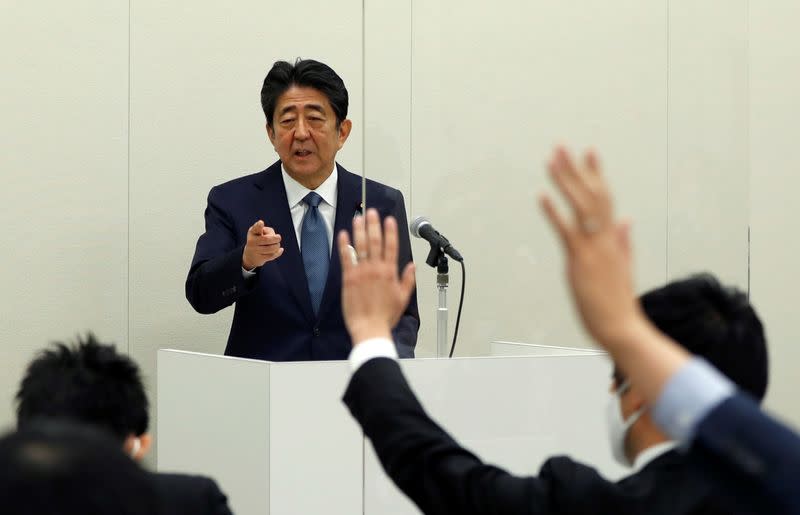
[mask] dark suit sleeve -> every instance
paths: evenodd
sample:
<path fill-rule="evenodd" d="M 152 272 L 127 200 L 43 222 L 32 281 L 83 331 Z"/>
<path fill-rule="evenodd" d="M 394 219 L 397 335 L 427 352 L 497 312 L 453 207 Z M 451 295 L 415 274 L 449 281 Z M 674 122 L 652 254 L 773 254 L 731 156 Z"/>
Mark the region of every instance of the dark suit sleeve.
<path fill-rule="evenodd" d="M 206 494 L 207 504 L 209 507 L 209 513 L 215 515 L 232 515 L 230 508 L 229 508 L 226 495 L 222 492 L 215 481 L 208 479 L 208 486 L 206 489 Z"/>
<path fill-rule="evenodd" d="M 757 404 L 748 397 L 740 394 L 728 399 L 712 410 L 699 424 L 688 456 L 715 484 L 721 496 L 727 497 L 731 503 L 749 507 L 753 512 L 770 513 L 800 513 L 800 490 L 796 487 L 800 474 L 800 437 L 789 429 L 762 412 Z"/>
<path fill-rule="evenodd" d="M 563 484 L 550 473 L 558 469 L 570 481 L 577 480 L 575 463 L 566 459 L 558 466 L 547 465 L 542 469 L 547 475 L 524 478 L 516 477 L 497 467 L 485 464 L 476 456 L 462 447 L 427 415 L 407 383 L 397 362 L 386 358 L 376 358 L 365 363 L 355 372 L 344 396 L 344 401 L 370 440 L 385 470 L 399 488 L 426 514 L 455 514 L 466 515 L 511 513 L 520 514 L 543 514 L 560 512 L 553 503 L 570 496 L 558 492 Z"/>
<path fill-rule="evenodd" d="M 392 332 L 399 356 L 403 358 L 413 358 L 420 322 L 417 300 L 417 294 L 415 288 L 404 314 Z M 413 260 L 406 212 L 402 192 L 396 191 L 396 200 L 390 214 L 397 220 L 399 232 L 399 254 L 398 259 L 400 274 L 407 264 Z"/>
<path fill-rule="evenodd" d="M 189 514 L 194 515 L 232 515 L 226 496 L 213 479 L 203 476 L 163 473 L 154 473 L 153 477 L 160 504 L 161 513 L 173 515 Z"/>
<path fill-rule="evenodd" d="M 237 299 L 253 290 L 257 284 L 257 275 L 246 280 L 242 273 L 241 264 L 246 234 L 237 235 L 235 225 L 229 211 L 226 207 L 219 190 L 216 186 L 209 194 L 207 207 L 205 211 L 205 231 L 198 240 L 195 252 L 185 286 L 187 299 L 196 311 L 205 314 L 214 313 L 234 303 Z"/>

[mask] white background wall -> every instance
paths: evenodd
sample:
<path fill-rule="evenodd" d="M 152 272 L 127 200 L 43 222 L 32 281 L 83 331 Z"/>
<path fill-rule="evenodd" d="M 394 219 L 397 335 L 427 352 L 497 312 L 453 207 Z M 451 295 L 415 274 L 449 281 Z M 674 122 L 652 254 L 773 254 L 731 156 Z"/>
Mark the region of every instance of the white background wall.
<path fill-rule="evenodd" d="M 795 232 L 800 211 L 796 197 L 800 160 L 796 151 L 799 132 L 797 126 L 800 115 L 800 68 L 797 61 L 800 54 L 800 35 L 790 30 L 793 20 L 800 19 L 800 4 L 790 0 L 768 3 L 750 2 L 749 9 L 749 100 L 748 123 L 749 129 L 750 205 L 750 283 L 752 300 L 759 309 L 771 344 L 771 384 L 767 400 L 768 406 L 797 426 L 800 425 L 800 409 L 796 396 L 800 388 L 797 366 L 800 361 L 800 328 L 797 323 L 797 287 L 800 282 L 800 239 Z"/>
<path fill-rule="evenodd" d="M 155 348 L 166 347 L 222 353 L 232 311 L 204 317 L 193 312 L 183 296 L 183 282 L 203 221 L 206 194 L 214 184 L 264 168 L 276 158 L 265 136 L 259 101 L 260 82 L 273 61 L 301 56 L 324 60 L 340 73 L 349 89 L 354 130 L 339 162 L 403 190 L 410 218 L 424 213 L 443 229 L 468 258 L 468 284 L 458 354 L 481 355 L 492 338 L 562 345 L 589 345 L 575 323 L 563 284 L 561 256 L 535 204 L 535 193 L 548 187 L 542 166 L 554 142 L 599 148 L 623 213 L 633 218 L 639 288 L 645 289 L 694 271 L 708 270 L 751 292 L 768 328 L 773 363 L 769 406 L 798 425 L 800 410 L 792 400 L 799 329 L 792 323 L 799 248 L 791 223 L 798 212 L 793 194 L 800 184 L 793 145 L 800 108 L 800 36 L 792 28 L 800 9 L 795 1 L 695 0 L 558 2 L 554 0 L 311 1 L 298 4 L 244 0 L 234 3 L 88 0 L 67 6 L 52 1 L 3 3 L 0 15 L 0 142 L 2 250 L 0 324 L 0 425 L 12 423 L 12 396 L 24 366 L 38 347 L 91 328 L 104 340 L 114 341 L 143 365 L 152 397 L 155 393 Z M 434 271 L 419 266 L 418 285 L 423 324 L 417 354 L 432 355 L 435 348 Z M 453 266 L 450 305 L 454 310 L 461 278 Z M 422 265 L 428 248 L 415 240 L 415 258 Z"/>

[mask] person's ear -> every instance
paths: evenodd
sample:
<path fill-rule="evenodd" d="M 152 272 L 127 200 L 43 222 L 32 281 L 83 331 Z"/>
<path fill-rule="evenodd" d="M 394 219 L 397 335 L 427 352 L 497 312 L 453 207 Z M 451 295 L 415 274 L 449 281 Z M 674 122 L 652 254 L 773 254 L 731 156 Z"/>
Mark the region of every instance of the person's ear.
<path fill-rule="evenodd" d="M 274 148 L 275 144 L 275 135 L 274 128 L 270 127 L 269 123 L 267 123 L 266 126 L 266 130 L 268 137 L 269 140 L 273 146 Z"/>
<path fill-rule="evenodd" d="M 348 119 L 344 119 L 340 124 L 338 130 L 338 149 L 340 150 L 344 145 L 349 136 L 352 129 L 352 121 Z"/>
<path fill-rule="evenodd" d="M 139 438 L 141 443 L 140 456 L 143 457 L 149 453 L 153 442 L 153 436 L 149 433 L 143 433 Z"/>
<path fill-rule="evenodd" d="M 127 437 L 123 445 L 123 451 L 133 459 L 137 461 L 141 460 L 148 452 L 152 444 L 152 436 L 148 433 L 144 433 L 138 436 L 132 434 Z"/>

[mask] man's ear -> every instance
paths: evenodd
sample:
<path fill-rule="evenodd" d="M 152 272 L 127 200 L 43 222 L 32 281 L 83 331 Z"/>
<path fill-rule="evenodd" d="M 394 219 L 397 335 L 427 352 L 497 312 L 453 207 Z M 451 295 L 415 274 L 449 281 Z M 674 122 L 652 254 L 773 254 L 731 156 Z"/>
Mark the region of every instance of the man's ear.
<path fill-rule="evenodd" d="M 275 135 L 274 130 L 267 122 L 266 126 L 266 130 L 268 137 L 269 141 L 273 144 L 274 147 L 275 141 Z"/>
<path fill-rule="evenodd" d="M 352 129 L 352 123 L 350 119 L 345 119 L 340 123 L 338 130 L 338 149 L 340 150 L 344 145 L 347 140 Z"/>
<path fill-rule="evenodd" d="M 125 453 L 131 456 L 134 460 L 139 461 L 147 454 L 152 444 L 152 436 L 148 433 L 144 433 L 138 436 L 132 434 L 127 437 L 123 445 L 123 449 Z"/>

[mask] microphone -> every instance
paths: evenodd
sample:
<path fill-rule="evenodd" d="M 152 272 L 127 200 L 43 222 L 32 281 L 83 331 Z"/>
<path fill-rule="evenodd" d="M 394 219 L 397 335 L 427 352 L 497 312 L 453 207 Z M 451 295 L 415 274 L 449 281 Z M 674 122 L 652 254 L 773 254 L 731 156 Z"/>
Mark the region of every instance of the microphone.
<path fill-rule="evenodd" d="M 463 262 L 463 258 L 461 255 L 444 236 L 434 229 L 428 218 L 421 216 L 415 219 L 410 225 L 410 231 L 413 236 L 427 240 L 431 245 L 441 249 L 446 254 L 458 262 Z"/>

